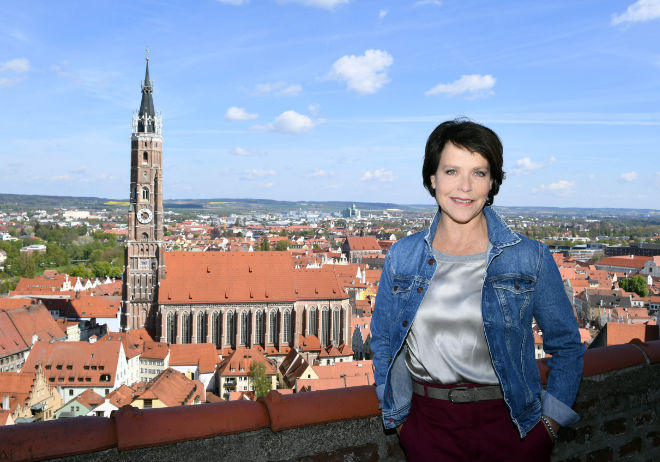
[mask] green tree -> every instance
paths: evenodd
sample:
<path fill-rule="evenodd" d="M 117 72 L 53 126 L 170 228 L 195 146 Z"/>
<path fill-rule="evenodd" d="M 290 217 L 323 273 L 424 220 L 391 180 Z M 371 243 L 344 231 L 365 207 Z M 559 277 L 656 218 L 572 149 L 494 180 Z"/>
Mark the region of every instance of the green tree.
<path fill-rule="evenodd" d="M 646 283 L 646 279 L 642 276 L 634 276 L 631 278 L 622 278 L 619 282 L 619 287 L 624 290 L 628 292 L 634 292 L 641 297 L 646 297 L 648 294 L 648 287 Z"/>
<path fill-rule="evenodd" d="M 291 247 L 291 242 L 287 239 L 282 239 L 284 240 L 279 240 L 275 246 L 275 250 L 278 251 L 284 251 Z"/>
<path fill-rule="evenodd" d="M 19 263 L 19 270 L 21 277 L 32 278 L 36 275 L 37 264 L 35 256 L 26 252 L 20 254 Z"/>
<path fill-rule="evenodd" d="M 265 371 L 266 371 L 266 367 L 263 363 L 253 362 L 250 369 L 249 375 L 252 381 L 253 389 L 257 398 L 264 397 L 271 390 L 272 382 L 270 378 L 266 376 Z"/>
<path fill-rule="evenodd" d="M 262 241 L 261 242 L 258 247 L 258 250 L 263 251 L 271 251 L 269 239 L 267 237 L 263 237 Z"/>

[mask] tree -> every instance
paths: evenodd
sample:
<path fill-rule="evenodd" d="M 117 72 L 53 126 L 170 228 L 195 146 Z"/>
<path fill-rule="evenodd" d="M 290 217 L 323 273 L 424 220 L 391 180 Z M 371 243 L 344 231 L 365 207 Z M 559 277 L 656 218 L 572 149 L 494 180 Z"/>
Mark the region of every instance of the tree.
<path fill-rule="evenodd" d="M 260 244 L 259 245 L 258 250 L 263 251 L 271 251 L 269 239 L 267 237 L 263 237 L 263 238 Z"/>
<path fill-rule="evenodd" d="M 271 389 L 272 382 L 270 378 L 266 376 L 265 371 L 266 371 L 266 367 L 263 363 L 253 362 L 251 366 L 249 375 L 252 381 L 253 389 L 257 398 L 264 397 Z"/>
<path fill-rule="evenodd" d="M 631 278 L 623 278 L 619 280 L 619 287 L 624 290 L 628 292 L 634 292 L 641 297 L 646 297 L 648 294 L 648 289 L 645 278 L 641 276 L 634 276 Z"/>
<path fill-rule="evenodd" d="M 291 247 L 291 242 L 287 239 L 282 239 L 284 240 L 279 240 L 276 245 L 275 248 L 276 251 L 284 251 Z"/>

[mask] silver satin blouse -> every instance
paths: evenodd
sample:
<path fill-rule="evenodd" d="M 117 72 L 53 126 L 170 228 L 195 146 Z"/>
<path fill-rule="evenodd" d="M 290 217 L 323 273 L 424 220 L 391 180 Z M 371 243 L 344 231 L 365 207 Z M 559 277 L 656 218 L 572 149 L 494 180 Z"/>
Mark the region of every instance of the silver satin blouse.
<path fill-rule="evenodd" d="M 464 256 L 455 256 L 441 253 L 433 248 L 433 254 L 437 262 L 437 267 L 424 299 L 418 310 L 406 340 L 407 344 L 406 364 L 413 377 L 419 381 L 449 384 L 468 382 L 483 384 L 498 384 L 499 381 L 493 368 L 484 330 L 481 308 L 481 295 L 488 253 L 491 247 L 489 243 L 488 252 Z"/>

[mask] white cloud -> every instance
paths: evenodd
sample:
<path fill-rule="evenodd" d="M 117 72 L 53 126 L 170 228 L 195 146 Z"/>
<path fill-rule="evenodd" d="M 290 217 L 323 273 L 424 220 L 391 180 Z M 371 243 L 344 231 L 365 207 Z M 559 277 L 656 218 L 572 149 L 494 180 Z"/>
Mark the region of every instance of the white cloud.
<path fill-rule="evenodd" d="M 313 172 L 311 172 L 306 175 L 304 175 L 308 178 L 331 177 L 332 177 L 336 174 L 332 171 L 329 171 L 321 169 L 315 168 Z"/>
<path fill-rule="evenodd" d="M 17 58 L 12 60 L 5 62 L 4 63 L 0 62 L 0 72 L 6 72 L 25 73 L 29 71 L 31 67 L 28 59 L 24 58 Z"/>
<path fill-rule="evenodd" d="M 298 3 L 303 5 L 308 6 L 326 9 L 330 10 L 335 8 L 336 6 L 349 3 L 349 0 L 278 0 L 278 3 L 282 4 L 287 3 Z"/>
<path fill-rule="evenodd" d="M 260 185 L 261 187 L 266 189 L 268 188 L 272 188 L 274 184 L 273 182 L 266 182 L 264 183 L 260 183 Z"/>
<path fill-rule="evenodd" d="M 253 120 L 258 118 L 258 114 L 252 114 L 247 112 L 244 108 L 237 107 L 231 106 L 226 112 L 224 116 L 226 120 L 235 121 Z"/>
<path fill-rule="evenodd" d="M 235 155 L 242 156 L 249 156 L 253 153 L 245 149 L 238 146 L 236 146 L 230 150 L 230 153 Z"/>
<path fill-rule="evenodd" d="M 252 93 L 256 95 L 260 95 L 273 94 L 277 96 L 295 96 L 302 91 L 302 86 L 298 84 L 288 84 L 282 80 L 277 82 L 257 84 L 252 92 Z"/>
<path fill-rule="evenodd" d="M 317 125 L 323 121 L 319 120 L 313 120 L 309 117 L 292 110 L 284 112 L 275 118 L 274 122 L 271 122 L 265 125 L 256 125 L 250 128 L 258 130 L 272 131 L 282 133 L 297 134 L 307 132 L 313 129 Z"/>
<path fill-rule="evenodd" d="M 388 14 L 388 10 L 380 10 L 378 14 L 379 21 L 380 20 L 381 20 Z"/>
<path fill-rule="evenodd" d="M 244 179 L 250 179 L 263 178 L 269 176 L 273 176 L 277 173 L 273 170 L 271 170 L 252 168 L 254 169 L 244 169 L 243 173 Z"/>
<path fill-rule="evenodd" d="M 416 2 L 415 2 L 413 6 L 415 7 L 427 5 L 432 5 L 439 6 L 443 5 L 441 0 L 421 0 Z"/>
<path fill-rule="evenodd" d="M 544 162 L 540 162 L 534 163 L 529 157 L 525 157 L 516 161 L 517 167 L 511 171 L 514 174 L 519 174 L 526 175 L 535 170 L 542 168 L 555 162 L 556 159 L 553 155 L 548 161 Z"/>
<path fill-rule="evenodd" d="M 559 195 L 567 195 L 571 193 L 575 184 L 575 181 L 559 180 L 560 181 L 546 185 L 540 185 L 538 189 L 533 187 L 532 192 L 536 192 L 540 189 L 541 190 L 549 191 L 557 193 Z"/>
<path fill-rule="evenodd" d="M 389 80 L 387 73 L 387 68 L 392 65 L 393 59 L 391 55 L 385 51 L 380 50 L 368 49 L 363 56 L 348 55 L 344 56 L 336 61 L 327 77 L 329 78 L 347 82 L 348 88 L 361 94 L 369 94 L 374 93 L 384 86 Z"/>
<path fill-rule="evenodd" d="M 476 97 L 492 95 L 493 93 L 492 89 L 495 84 L 496 80 L 491 74 L 485 75 L 473 74 L 471 75 L 463 75 L 457 80 L 451 83 L 441 83 L 432 88 L 424 93 L 427 95 L 445 94 L 450 96 L 454 96 L 467 93 L 469 97 L 477 98 Z"/>
<path fill-rule="evenodd" d="M 233 5 L 238 6 L 243 5 L 249 3 L 249 0 L 216 0 L 219 2 L 225 4 Z"/>
<path fill-rule="evenodd" d="M 616 25 L 627 22 L 644 22 L 660 18 L 660 0 L 639 0 L 629 6 L 625 12 L 619 15 L 612 15 L 612 24 Z"/>
<path fill-rule="evenodd" d="M 308 106 L 308 109 L 311 115 L 315 116 L 318 115 L 320 109 L 320 105 L 317 103 L 313 103 Z"/>
<path fill-rule="evenodd" d="M 391 182 L 394 180 L 394 176 L 392 170 L 388 170 L 384 169 L 379 169 L 372 172 L 367 170 L 362 177 L 360 181 L 370 181 Z"/>
<path fill-rule="evenodd" d="M 12 86 L 18 81 L 9 78 L 3 77 L 1 78 L 0 79 L 0 87 L 7 87 Z"/>
<path fill-rule="evenodd" d="M 622 173 L 620 176 L 621 179 L 625 181 L 631 182 L 635 180 L 636 179 L 638 175 L 637 172 L 633 171 L 629 171 L 631 172 Z"/>

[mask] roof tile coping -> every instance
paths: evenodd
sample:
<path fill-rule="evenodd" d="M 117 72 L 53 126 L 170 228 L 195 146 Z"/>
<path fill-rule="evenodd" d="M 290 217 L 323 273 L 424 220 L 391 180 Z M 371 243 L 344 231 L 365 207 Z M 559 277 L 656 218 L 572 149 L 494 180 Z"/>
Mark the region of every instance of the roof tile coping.
<path fill-rule="evenodd" d="M 8 457 L 12 461 L 30 461 L 64 457 L 98 451 L 115 447 L 117 446 L 117 437 L 113 421 L 103 417 L 85 417 L 72 418 L 0 427 L 2 435 L 0 439 L 0 454 Z"/>
<path fill-rule="evenodd" d="M 647 342 L 643 342 L 638 339 L 634 339 L 626 344 L 595 348 L 586 350 L 584 357 L 584 362 L 583 377 L 588 377 L 639 365 L 660 362 L 660 340 L 656 340 Z M 538 359 L 537 364 L 539 368 L 542 383 L 546 385 L 549 371 L 548 364 L 548 358 Z"/>
<path fill-rule="evenodd" d="M 266 407 L 262 403 L 242 400 L 238 401 L 188 406 L 178 406 L 143 410 L 126 405 L 111 414 L 115 424 L 119 450 L 128 450 L 156 446 L 229 434 L 245 432 L 269 427 L 270 421 Z"/>
<path fill-rule="evenodd" d="M 284 395 L 272 390 L 263 400 L 271 419 L 271 430 L 276 431 L 347 420 L 376 416 L 380 415 L 379 404 L 374 386 L 360 386 L 340 389 L 327 390 L 289 395 Z"/>
<path fill-rule="evenodd" d="M 243 400 L 239 401 L 143 410 L 127 406 L 113 413 L 110 419 L 99 417 L 84 417 L 0 427 L 0 454 L 8 454 L 11 460 L 38 460 L 94 452 L 114 447 L 127 450 L 256 430 L 268 427 L 275 431 L 380 415 L 374 386 L 356 387 L 283 395 L 275 390 L 256 402 Z M 660 340 L 645 342 L 635 341 L 628 344 L 586 350 L 583 376 L 587 377 L 642 364 L 660 362 Z M 547 359 L 537 361 L 543 384 L 547 382 Z M 648 356 L 648 362 L 641 350 Z M 35 434 L 41 435 L 37 440 Z"/>

